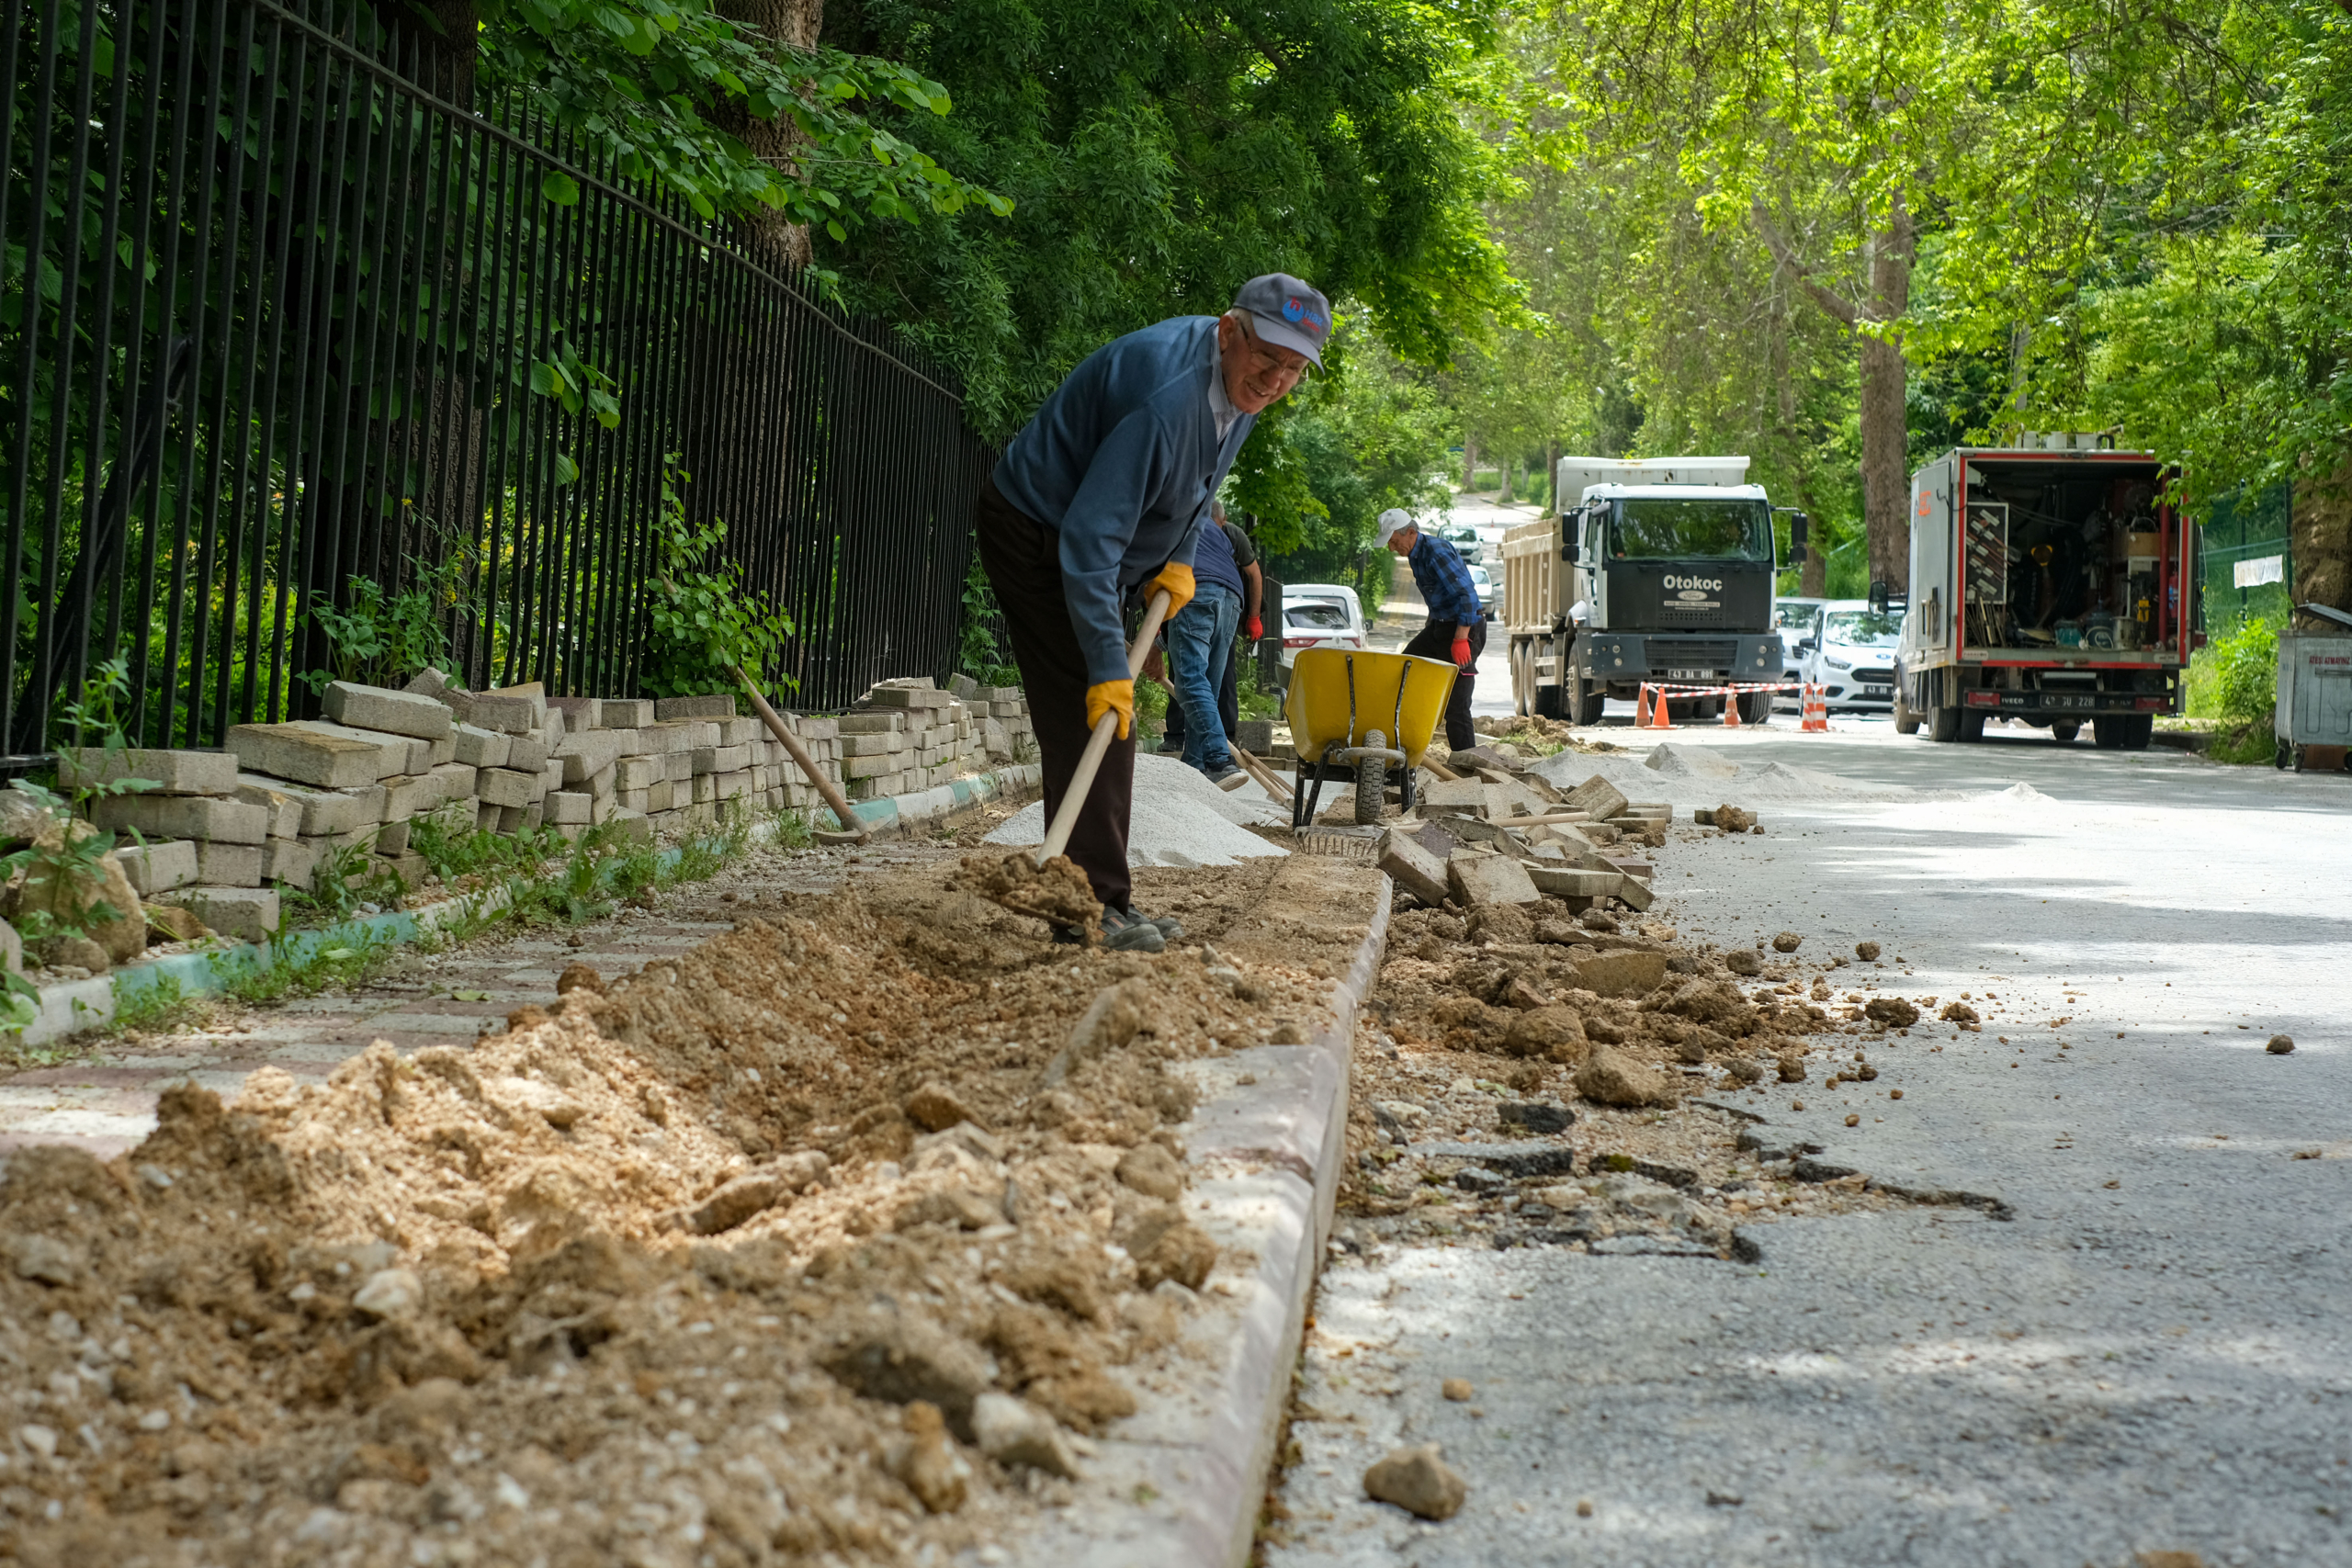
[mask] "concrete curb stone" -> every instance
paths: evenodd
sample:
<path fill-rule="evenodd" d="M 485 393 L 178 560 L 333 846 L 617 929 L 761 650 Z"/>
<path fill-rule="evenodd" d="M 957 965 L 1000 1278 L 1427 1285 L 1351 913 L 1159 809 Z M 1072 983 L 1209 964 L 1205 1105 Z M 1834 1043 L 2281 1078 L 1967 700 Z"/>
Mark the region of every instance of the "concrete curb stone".
<path fill-rule="evenodd" d="M 1194 1181 L 1187 1205 L 1228 1258 L 1250 1258 L 1247 1275 L 1214 1274 L 1205 1294 L 1219 1310 L 1187 1332 L 1193 1346 L 1216 1348 L 1175 1393 L 1139 1391 L 1140 1409 L 1083 1461 L 1087 1497 L 1005 1550 L 1022 1568 L 1239 1568 L 1249 1558 L 1303 1338 L 1306 1311 L 1331 1231 L 1340 1166 L 1344 1156 L 1353 1027 L 1380 972 L 1395 883 L 1384 874 L 1364 937 L 1345 974 L 1334 984 L 1329 1010 L 1307 1045 L 1253 1047 L 1194 1065 L 1201 1100 L 1184 1132 Z"/>

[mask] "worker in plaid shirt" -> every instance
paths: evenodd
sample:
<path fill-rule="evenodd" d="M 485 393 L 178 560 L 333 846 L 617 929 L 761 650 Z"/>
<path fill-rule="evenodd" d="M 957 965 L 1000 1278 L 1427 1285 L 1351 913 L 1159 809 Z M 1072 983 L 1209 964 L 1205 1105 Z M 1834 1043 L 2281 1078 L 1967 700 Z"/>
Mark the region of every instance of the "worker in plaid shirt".
<path fill-rule="evenodd" d="M 1460 750 L 1476 744 L 1471 714 L 1476 662 L 1486 643 L 1487 628 L 1473 580 L 1458 551 L 1451 543 L 1422 532 L 1405 510 L 1390 508 L 1379 516 L 1376 541 L 1408 561 L 1430 615 L 1427 623 L 1402 649 L 1407 655 L 1451 660 L 1459 671 L 1446 708 L 1445 726 L 1449 749 Z"/>

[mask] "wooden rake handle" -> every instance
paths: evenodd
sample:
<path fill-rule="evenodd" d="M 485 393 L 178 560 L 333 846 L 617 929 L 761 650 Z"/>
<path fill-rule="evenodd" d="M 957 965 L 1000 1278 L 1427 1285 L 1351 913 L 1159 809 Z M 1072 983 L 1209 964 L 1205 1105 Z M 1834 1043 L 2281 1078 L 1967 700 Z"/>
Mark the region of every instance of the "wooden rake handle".
<path fill-rule="evenodd" d="M 817 787 L 833 811 L 843 831 L 854 833 L 861 843 L 871 835 L 836 784 L 813 761 L 801 740 L 785 724 L 751 679 L 749 673 L 738 666 L 735 671 L 755 709 L 773 736 L 783 745 L 795 762 Z"/>

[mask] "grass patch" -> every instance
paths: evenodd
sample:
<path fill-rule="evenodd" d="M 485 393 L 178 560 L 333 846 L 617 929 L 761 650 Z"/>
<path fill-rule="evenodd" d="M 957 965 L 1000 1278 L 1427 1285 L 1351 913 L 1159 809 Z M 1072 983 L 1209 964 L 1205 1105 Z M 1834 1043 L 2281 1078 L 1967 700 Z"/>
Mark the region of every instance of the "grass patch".
<path fill-rule="evenodd" d="M 390 932 L 363 928 L 306 942 L 280 940 L 266 951 L 235 951 L 213 955 L 209 961 L 220 996 L 248 1006 L 263 1006 L 294 997 L 313 995 L 331 988 L 348 988 L 366 984 L 391 963 L 401 945 Z"/>
<path fill-rule="evenodd" d="M 125 987 L 125 976 L 118 974 L 114 983 L 115 1010 L 109 1033 L 167 1032 L 187 1025 L 207 1011 L 209 1004 L 204 997 L 188 995 L 177 976 L 154 969 L 146 974 L 144 983 Z"/>

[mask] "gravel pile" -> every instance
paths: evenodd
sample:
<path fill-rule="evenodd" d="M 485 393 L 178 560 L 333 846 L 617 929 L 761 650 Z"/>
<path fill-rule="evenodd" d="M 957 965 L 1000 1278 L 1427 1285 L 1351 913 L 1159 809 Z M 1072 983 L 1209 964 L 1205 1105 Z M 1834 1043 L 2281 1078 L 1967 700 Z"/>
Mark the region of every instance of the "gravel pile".
<path fill-rule="evenodd" d="M 1229 865 L 1243 858 L 1283 855 L 1289 852 L 1248 829 L 1252 825 L 1272 826 L 1288 818 L 1254 784 L 1227 794 L 1177 759 L 1139 752 L 1136 758 L 1129 839 L 1130 864 L 1182 867 Z M 1032 802 L 987 836 L 986 842 L 1013 846 L 1043 843 L 1046 821 L 1042 802 Z"/>

